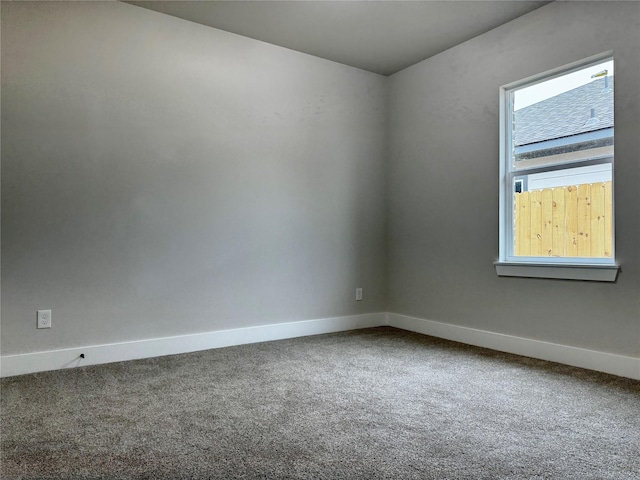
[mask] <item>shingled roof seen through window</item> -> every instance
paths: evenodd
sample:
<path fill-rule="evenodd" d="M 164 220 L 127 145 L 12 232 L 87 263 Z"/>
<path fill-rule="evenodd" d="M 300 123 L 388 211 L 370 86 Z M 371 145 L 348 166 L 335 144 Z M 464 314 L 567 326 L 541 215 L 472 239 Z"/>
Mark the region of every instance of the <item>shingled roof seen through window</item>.
<path fill-rule="evenodd" d="M 589 83 L 518 110 L 514 112 L 515 119 L 514 134 L 514 146 L 522 146 L 553 139 L 561 138 L 592 131 L 613 127 L 614 123 L 613 75 L 596 79 Z"/>

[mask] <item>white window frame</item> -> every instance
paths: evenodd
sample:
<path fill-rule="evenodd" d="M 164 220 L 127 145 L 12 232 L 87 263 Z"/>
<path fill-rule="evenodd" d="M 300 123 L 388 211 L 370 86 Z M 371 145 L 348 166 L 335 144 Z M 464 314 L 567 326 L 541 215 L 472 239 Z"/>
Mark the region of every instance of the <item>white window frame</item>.
<path fill-rule="evenodd" d="M 515 256 L 513 250 L 514 239 L 513 222 L 514 188 L 514 177 L 561 169 L 606 163 L 611 163 L 613 180 L 614 157 L 610 156 L 593 157 L 582 161 L 514 170 L 511 162 L 512 142 L 513 94 L 516 90 L 539 83 L 613 59 L 611 51 L 586 59 L 500 87 L 500 191 L 499 260 L 494 263 L 498 276 L 547 278 L 602 281 L 615 281 L 619 268 L 615 260 L 615 200 L 613 204 L 612 219 L 613 223 L 612 258 L 560 257 L 533 257 Z M 616 186 L 613 181 L 612 190 Z"/>

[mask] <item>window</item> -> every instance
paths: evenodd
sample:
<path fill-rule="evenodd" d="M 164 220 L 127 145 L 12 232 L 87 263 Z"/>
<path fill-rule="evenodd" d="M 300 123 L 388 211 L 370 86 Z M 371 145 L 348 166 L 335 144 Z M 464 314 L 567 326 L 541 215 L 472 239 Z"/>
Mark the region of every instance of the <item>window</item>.
<path fill-rule="evenodd" d="M 614 59 L 608 55 L 596 58 L 501 88 L 501 193 L 500 258 L 496 265 L 498 275 L 613 281 L 617 274 L 614 251 L 613 165 L 614 159 Z"/>

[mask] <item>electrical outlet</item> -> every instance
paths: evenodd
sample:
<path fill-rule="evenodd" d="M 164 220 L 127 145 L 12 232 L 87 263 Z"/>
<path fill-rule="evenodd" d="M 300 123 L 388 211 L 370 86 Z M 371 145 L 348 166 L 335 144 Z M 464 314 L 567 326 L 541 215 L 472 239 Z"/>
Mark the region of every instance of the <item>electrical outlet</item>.
<path fill-rule="evenodd" d="M 51 328 L 51 310 L 38 310 L 37 313 L 37 329 Z"/>
<path fill-rule="evenodd" d="M 363 297 L 363 289 L 361 288 L 356 288 L 356 301 L 362 301 Z"/>

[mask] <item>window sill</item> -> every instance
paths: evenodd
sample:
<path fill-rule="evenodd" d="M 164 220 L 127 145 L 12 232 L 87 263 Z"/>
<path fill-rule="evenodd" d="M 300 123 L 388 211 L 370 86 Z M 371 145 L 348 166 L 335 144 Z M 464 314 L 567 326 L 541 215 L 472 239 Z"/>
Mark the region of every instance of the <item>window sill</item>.
<path fill-rule="evenodd" d="M 600 264 L 586 265 L 553 264 L 537 263 L 530 263 L 495 262 L 494 265 L 498 276 L 563 279 L 590 281 L 611 282 L 615 281 L 620 267 L 617 265 L 604 265 Z"/>

